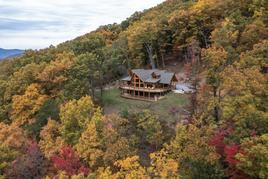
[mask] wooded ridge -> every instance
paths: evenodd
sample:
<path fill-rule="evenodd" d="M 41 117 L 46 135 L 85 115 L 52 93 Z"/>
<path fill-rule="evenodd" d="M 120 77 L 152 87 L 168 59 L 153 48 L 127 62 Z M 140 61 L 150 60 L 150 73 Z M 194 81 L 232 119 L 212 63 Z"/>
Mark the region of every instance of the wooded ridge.
<path fill-rule="evenodd" d="M 27 50 L 24 55 L 0 62 L 0 178 L 156 178 L 268 178 L 268 85 L 268 0 L 168 0 L 161 4 L 143 12 L 137 12 L 121 23 L 102 26 L 94 31 L 72 40 L 37 51 Z M 175 62 L 183 65 L 183 72 L 193 87 L 195 92 L 186 96 L 189 103 L 177 111 L 177 105 L 161 107 L 165 114 L 173 115 L 178 120 L 170 121 L 148 110 L 134 112 L 127 108 L 113 115 L 102 112 L 106 102 L 103 98 L 105 85 L 126 75 L 128 69 L 142 68 L 147 69 L 153 68 L 166 69 L 170 62 Z M 187 111 L 187 115 L 177 115 L 178 111 Z"/>

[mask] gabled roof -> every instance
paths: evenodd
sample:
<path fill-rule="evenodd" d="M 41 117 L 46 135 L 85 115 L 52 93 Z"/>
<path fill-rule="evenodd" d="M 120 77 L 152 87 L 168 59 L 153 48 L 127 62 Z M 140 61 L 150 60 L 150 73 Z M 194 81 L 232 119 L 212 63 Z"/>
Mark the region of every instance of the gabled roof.
<path fill-rule="evenodd" d="M 130 78 L 132 77 L 128 76 L 121 79 L 123 81 L 130 81 L 132 79 Z"/>
<path fill-rule="evenodd" d="M 152 83 L 156 83 L 160 81 L 160 79 L 152 78 L 151 77 L 145 80 L 147 81 L 144 82 Z"/>
<path fill-rule="evenodd" d="M 166 70 L 150 69 L 151 70 L 139 69 L 134 69 L 130 71 L 135 74 L 144 82 L 152 83 L 156 83 L 158 82 L 162 84 L 170 84 L 172 79 L 175 74 L 171 72 L 167 72 Z M 120 80 L 126 81 L 130 81 L 131 79 L 131 77 L 129 76 L 122 79 Z M 153 75 L 154 74 L 160 77 L 157 78 L 154 78 Z"/>
<path fill-rule="evenodd" d="M 142 81 L 146 82 L 147 79 L 151 77 L 151 75 L 154 71 L 155 70 L 151 70 L 139 69 L 133 69 L 132 72 L 133 73 L 137 75 Z"/>
<path fill-rule="evenodd" d="M 174 75 L 174 73 L 166 72 L 161 74 L 159 75 L 161 75 L 160 82 L 160 83 L 165 84 L 170 84 L 172 79 Z"/>

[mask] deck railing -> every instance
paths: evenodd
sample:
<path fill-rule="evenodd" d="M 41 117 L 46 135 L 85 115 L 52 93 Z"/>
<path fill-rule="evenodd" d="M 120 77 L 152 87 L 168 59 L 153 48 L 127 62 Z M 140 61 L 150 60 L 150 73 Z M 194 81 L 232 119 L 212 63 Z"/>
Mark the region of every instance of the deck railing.
<path fill-rule="evenodd" d="M 141 91 L 148 92 L 163 92 L 171 90 L 171 87 L 154 87 L 156 88 L 152 87 L 138 87 L 131 85 L 120 85 L 121 90 L 122 89 L 131 90 Z"/>

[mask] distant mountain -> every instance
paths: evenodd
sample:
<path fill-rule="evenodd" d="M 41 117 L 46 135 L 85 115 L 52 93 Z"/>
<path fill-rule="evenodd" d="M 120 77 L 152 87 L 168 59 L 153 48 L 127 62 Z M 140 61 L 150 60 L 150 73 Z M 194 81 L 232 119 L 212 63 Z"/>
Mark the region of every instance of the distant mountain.
<path fill-rule="evenodd" d="M 18 56 L 24 53 L 24 50 L 14 49 L 6 49 L 0 48 L 0 60 L 3 60 L 4 59 L 13 57 Z"/>

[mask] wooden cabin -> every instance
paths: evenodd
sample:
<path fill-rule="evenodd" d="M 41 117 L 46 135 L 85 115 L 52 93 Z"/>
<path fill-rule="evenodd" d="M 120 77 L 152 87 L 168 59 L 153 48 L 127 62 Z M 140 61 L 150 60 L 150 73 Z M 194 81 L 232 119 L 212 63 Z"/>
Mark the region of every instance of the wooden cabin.
<path fill-rule="evenodd" d="M 156 101 L 175 88 L 176 84 L 178 81 L 175 75 L 175 73 L 169 72 L 165 70 L 152 69 L 148 70 L 144 69 L 132 69 L 134 70 L 129 70 L 128 75 L 128 76 L 121 79 L 120 82 L 121 96 L 126 98 L 152 101 Z"/>

